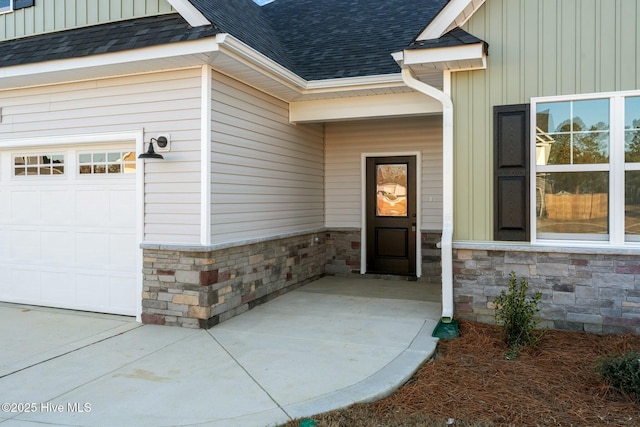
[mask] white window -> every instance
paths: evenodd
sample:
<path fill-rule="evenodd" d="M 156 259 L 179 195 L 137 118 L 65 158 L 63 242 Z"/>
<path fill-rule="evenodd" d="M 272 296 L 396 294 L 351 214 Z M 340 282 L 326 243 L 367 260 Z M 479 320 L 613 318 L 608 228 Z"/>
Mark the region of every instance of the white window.
<path fill-rule="evenodd" d="M 14 11 L 13 10 L 13 0 L 0 0 L 0 13 L 5 13 Z"/>
<path fill-rule="evenodd" d="M 135 173 L 136 167 L 136 152 L 114 151 L 107 152 L 102 152 L 80 153 L 78 157 L 78 173 L 82 175 L 110 175 L 126 173 Z"/>
<path fill-rule="evenodd" d="M 640 91 L 568 97 L 532 98 L 532 138 L 535 142 L 532 148 L 532 169 L 535 173 L 535 178 L 532 182 L 532 218 L 533 240 L 576 240 L 605 241 L 615 245 L 640 240 Z"/>
<path fill-rule="evenodd" d="M 38 154 L 20 155 L 13 156 L 13 172 L 15 177 L 32 176 L 43 176 L 64 175 L 64 155 L 59 153 L 36 153 Z"/>

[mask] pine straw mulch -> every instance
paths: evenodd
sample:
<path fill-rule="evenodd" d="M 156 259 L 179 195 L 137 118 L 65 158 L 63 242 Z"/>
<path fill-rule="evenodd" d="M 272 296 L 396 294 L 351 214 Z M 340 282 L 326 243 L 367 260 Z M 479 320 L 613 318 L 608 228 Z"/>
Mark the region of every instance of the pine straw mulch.
<path fill-rule="evenodd" d="M 507 349 L 501 340 L 499 329 L 494 326 L 464 321 L 460 321 L 461 338 L 440 341 L 434 358 L 421 367 L 410 381 L 389 397 L 375 403 L 354 405 L 346 409 L 312 417 L 320 427 L 367 426 L 403 427 L 408 426 L 443 426 L 448 425 L 473 427 L 498 426 L 640 426 L 640 405 L 632 397 L 622 395 L 604 385 L 595 369 L 597 360 L 604 356 L 629 350 L 640 350 L 640 335 L 612 335 L 602 336 L 577 332 L 547 331 L 536 349 L 522 349 L 515 360 L 505 360 Z M 299 426 L 301 419 L 285 424 L 289 427 Z"/>

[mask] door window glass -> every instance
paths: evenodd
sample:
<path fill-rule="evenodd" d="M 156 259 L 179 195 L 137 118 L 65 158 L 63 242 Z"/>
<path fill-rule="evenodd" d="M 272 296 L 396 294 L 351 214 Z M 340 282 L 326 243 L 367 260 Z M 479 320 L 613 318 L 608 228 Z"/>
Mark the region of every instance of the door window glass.
<path fill-rule="evenodd" d="M 406 164 L 386 164 L 384 165 L 377 165 L 376 175 L 377 179 L 377 199 L 376 216 L 390 216 L 407 217 L 407 171 L 408 169 Z"/>

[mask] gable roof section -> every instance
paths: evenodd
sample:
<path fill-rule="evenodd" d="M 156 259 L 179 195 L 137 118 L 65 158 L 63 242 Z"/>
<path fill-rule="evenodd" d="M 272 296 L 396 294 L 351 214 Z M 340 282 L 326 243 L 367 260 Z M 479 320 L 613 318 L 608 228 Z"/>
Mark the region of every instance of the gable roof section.
<path fill-rule="evenodd" d="M 459 28 L 455 28 L 437 39 L 425 40 L 421 41 L 417 40 L 413 42 L 406 48 L 407 50 L 418 49 L 432 49 L 453 47 L 476 44 L 480 43 L 484 45 L 485 49 L 488 48 L 488 44 L 482 40 Z"/>
<path fill-rule="evenodd" d="M 228 33 L 288 69 L 294 72 L 294 67 L 287 54 L 278 36 L 260 7 L 251 0 L 189 0 L 193 5 L 211 22 L 224 33 Z"/>
<path fill-rule="evenodd" d="M 87 27 L 9 41 L 0 43 L 0 64 L 5 67 L 55 60 L 75 58 L 98 54 L 118 52 L 134 49 L 184 41 L 194 40 L 213 36 L 221 31 L 216 28 L 208 26 L 193 28 L 178 14 L 156 16 Z"/>
<path fill-rule="evenodd" d="M 296 73 L 307 80 L 317 80 L 399 73 L 400 69 L 390 53 L 404 49 L 440 11 L 449 0 L 404 0 L 382 1 L 360 0 L 276 0 L 261 8 L 285 47 Z"/>

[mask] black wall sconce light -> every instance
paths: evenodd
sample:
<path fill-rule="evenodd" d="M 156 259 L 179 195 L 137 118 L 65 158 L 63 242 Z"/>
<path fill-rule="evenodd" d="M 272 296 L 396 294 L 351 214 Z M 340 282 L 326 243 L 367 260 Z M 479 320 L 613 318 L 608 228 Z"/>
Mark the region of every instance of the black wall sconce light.
<path fill-rule="evenodd" d="M 165 149 L 168 145 L 168 141 L 167 137 L 163 136 L 159 136 L 158 138 L 151 138 L 149 143 L 149 147 L 147 152 L 143 153 L 138 156 L 139 159 L 165 159 L 162 155 L 155 152 L 153 144 L 154 140 L 160 149 Z"/>

